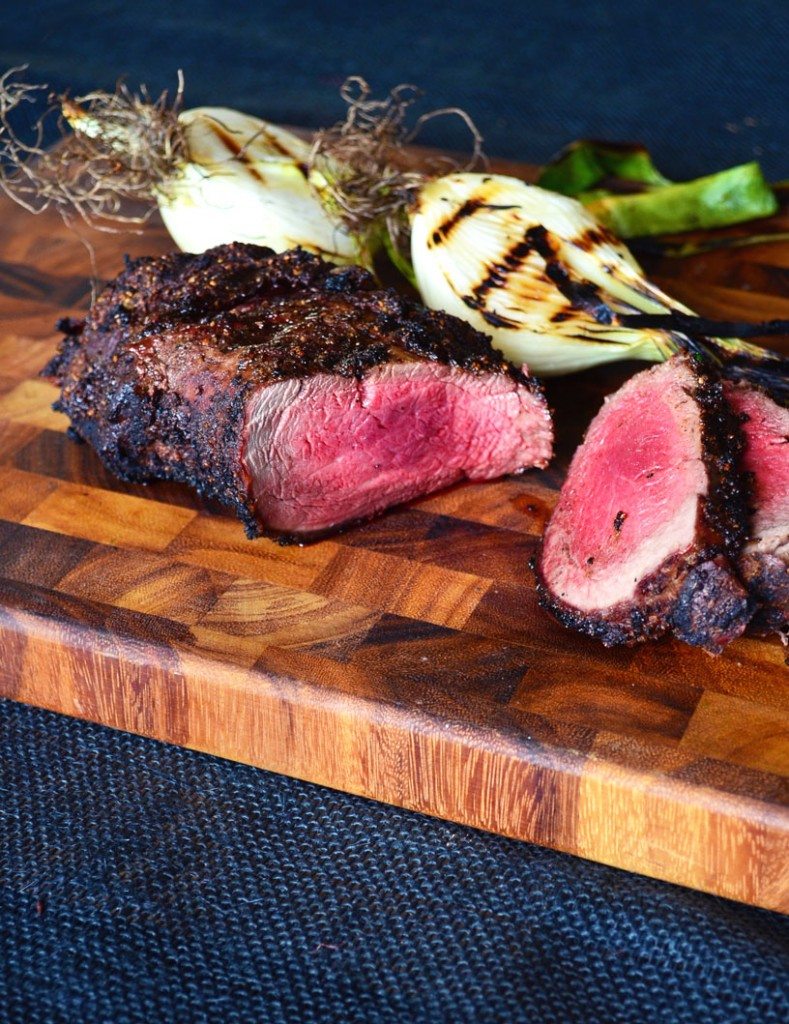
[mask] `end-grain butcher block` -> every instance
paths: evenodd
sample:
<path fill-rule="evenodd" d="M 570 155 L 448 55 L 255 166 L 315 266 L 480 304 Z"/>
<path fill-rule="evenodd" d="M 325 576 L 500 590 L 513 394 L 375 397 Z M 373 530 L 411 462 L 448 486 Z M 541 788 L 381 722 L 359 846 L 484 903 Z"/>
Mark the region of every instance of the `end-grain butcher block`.
<path fill-rule="evenodd" d="M 738 422 L 725 401 L 722 384 L 688 357 L 681 356 L 636 375 L 606 400 L 575 455 L 544 539 L 537 570 L 542 603 L 566 624 L 612 645 L 656 637 L 670 630 L 685 641 L 715 652 L 743 631 L 755 607 L 737 575 L 736 563 L 745 535 L 747 520 L 745 497 L 738 469 L 743 444 Z"/>
<path fill-rule="evenodd" d="M 265 530 L 295 536 L 317 535 L 463 479 L 484 480 L 546 464 L 552 454 L 552 423 L 537 382 L 505 361 L 484 336 L 454 317 L 427 310 L 389 290 L 378 290 L 370 274 L 358 267 L 337 268 L 301 250 L 280 254 L 253 245 L 231 244 L 197 255 L 177 254 L 134 261 L 98 298 L 84 323 L 64 322 L 65 340 L 46 372 L 62 387 L 58 408 L 70 416 L 74 433 L 91 443 L 107 466 L 126 480 L 170 479 L 185 482 L 236 510 L 252 536 Z"/>

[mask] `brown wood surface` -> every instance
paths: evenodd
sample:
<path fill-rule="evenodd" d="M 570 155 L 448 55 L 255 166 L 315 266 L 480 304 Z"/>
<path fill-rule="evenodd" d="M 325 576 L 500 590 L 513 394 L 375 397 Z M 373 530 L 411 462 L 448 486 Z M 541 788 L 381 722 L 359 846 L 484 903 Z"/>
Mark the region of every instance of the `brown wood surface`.
<path fill-rule="evenodd" d="M 0 206 L 0 695 L 535 842 L 624 868 L 771 908 L 789 910 L 789 675 L 780 643 L 747 635 L 716 659 L 671 640 L 612 651 L 562 629 L 538 609 L 527 563 L 554 502 L 566 460 L 600 401 L 634 366 L 554 382 L 549 393 L 557 412 L 559 455 L 548 471 L 486 485 L 462 486 L 411 504 L 333 539 L 302 548 L 245 540 L 240 524 L 178 485 L 129 486 L 107 474 L 90 448 L 66 439 L 67 420 L 50 409 L 56 391 L 35 376 L 55 347 L 54 319 L 85 308 L 90 264 L 84 248 L 53 214 L 35 218 L 5 201 Z M 654 263 L 651 269 L 668 290 L 710 316 L 789 317 L 789 246 L 782 244 Z M 115 275 L 123 254 L 159 253 L 171 247 L 161 226 L 151 225 L 140 235 L 92 235 L 99 275 Z"/>

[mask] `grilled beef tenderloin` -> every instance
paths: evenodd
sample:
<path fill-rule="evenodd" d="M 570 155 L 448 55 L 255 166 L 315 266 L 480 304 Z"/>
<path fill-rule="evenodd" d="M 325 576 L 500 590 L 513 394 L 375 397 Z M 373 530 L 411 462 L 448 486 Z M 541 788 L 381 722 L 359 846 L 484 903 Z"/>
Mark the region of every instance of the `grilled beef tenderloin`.
<path fill-rule="evenodd" d="M 235 243 L 194 255 L 180 253 L 133 261 L 97 298 L 84 324 L 64 322 L 65 335 L 58 353 L 44 372 L 62 388 L 56 407 L 70 416 L 73 432 L 93 445 L 103 462 L 117 475 L 132 482 L 165 479 L 185 482 L 236 511 L 251 537 L 265 531 L 296 537 L 318 535 L 463 479 L 484 480 L 546 464 L 552 453 L 552 422 L 541 389 L 533 379 L 504 360 L 484 336 L 454 317 L 426 309 L 390 290 L 377 290 L 372 276 L 360 267 L 335 267 L 299 249 L 278 255 L 262 247 Z"/>
<path fill-rule="evenodd" d="M 686 356 L 679 356 L 636 375 L 606 400 L 577 450 L 544 537 L 536 568 L 541 603 L 566 625 L 613 645 L 653 638 L 670 631 L 687 642 L 716 653 L 744 630 L 756 606 L 737 575 L 737 561 L 745 536 L 747 513 L 739 466 L 743 443 L 738 423 L 725 401 L 722 383 L 708 370 Z"/>

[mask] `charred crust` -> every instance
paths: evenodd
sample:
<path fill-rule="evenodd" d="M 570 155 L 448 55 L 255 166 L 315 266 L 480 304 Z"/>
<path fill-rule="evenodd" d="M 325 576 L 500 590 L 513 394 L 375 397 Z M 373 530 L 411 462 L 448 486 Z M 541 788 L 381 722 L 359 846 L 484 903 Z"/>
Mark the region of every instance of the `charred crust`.
<path fill-rule="evenodd" d="M 539 556 L 536 569 L 537 592 L 540 606 L 551 613 L 562 625 L 599 640 L 606 646 L 629 645 L 664 635 L 670 628 L 669 619 L 681 581 L 695 560 L 682 555 L 673 555 L 651 574 L 639 582 L 633 601 L 621 603 L 611 608 L 595 612 L 584 612 L 569 605 L 552 593 L 542 574 Z"/>
<path fill-rule="evenodd" d="M 279 254 L 258 246 L 234 242 L 197 255 L 175 253 L 162 257 L 134 260 L 101 294 L 92 309 L 85 328 L 97 349 L 103 334 L 109 347 L 120 330 L 147 338 L 175 331 L 195 345 L 210 330 L 212 342 L 227 350 L 243 348 L 259 368 L 259 377 L 281 380 L 329 372 L 361 377 L 372 367 L 386 362 L 396 350 L 479 374 L 506 373 L 521 384 L 533 386 L 533 382 L 503 358 L 486 336 L 466 323 L 439 311 L 430 311 L 390 289 L 378 290 L 371 274 L 359 266 L 336 267 L 301 249 Z M 282 321 L 301 312 L 314 318 L 312 326 L 282 334 Z"/>
<path fill-rule="evenodd" d="M 70 317 L 64 317 L 56 321 L 56 330 L 66 335 L 75 336 L 81 334 L 85 324 L 84 319 L 78 319 Z"/>
<path fill-rule="evenodd" d="M 766 634 L 776 632 L 785 643 L 789 643 L 789 565 L 786 554 L 768 550 L 753 549 L 746 541 L 745 549 L 738 555 L 738 567 L 740 575 L 747 588 L 760 606 L 751 622 L 756 632 Z M 760 396 L 763 401 L 781 408 L 786 408 L 785 396 L 773 393 L 769 386 L 762 386 L 751 381 L 728 379 L 723 388 L 728 398 L 735 397 L 739 391 Z M 741 476 L 746 497 L 750 499 L 749 504 L 755 504 L 755 477 L 753 471 L 742 471 Z M 747 411 L 742 410 L 734 414 L 738 423 L 743 427 L 752 420 Z M 748 520 L 752 523 L 759 510 L 754 507 L 748 507 Z"/>
<path fill-rule="evenodd" d="M 754 627 L 761 632 L 776 632 L 784 638 L 789 638 L 789 569 L 782 557 L 766 552 L 750 552 L 740 556 L 739 567 L 742 578 L 751 594 L 760 602 L 761 607 L 754 619 Z"/>
<path fill-rule="evenodd" d="M 40 372 L 39 376 L 59 385 L 67 374 L 72 363 L 80 348 L 79 338 L 82 330 L 78 332 L 66 332 L 56 353 Z M 59 326 L 63 321 L 58 321 Z"/>
<path fill-rule="evenodd" d="M 747 594 L 726 558 L 707 549 L 693 554 L 671 556 L 653 573 L 639 582 L 634 599 L 598 612 L 583 612 L 568 605 L 550 591 L 537 564 L 536 574 L 539 605 L 566 627 L 601 641 L 606 646 L 631 645 L 660 637 L 671 631 L 686 643 L 719 653 L 723 645 L 740 634 L 753 614 L 755 603 Z"/>
<path fill-rule="evenodd" d="M 720 547 L 733 557 L 739 552 L 746 538 L 748 517 L 748 480 L 739 468 L 744 449 L 744 438 L 738 418 L 731 410 L 724 397 L 723 384 L 712 369 L 694 359 L 693 364 L 697 374 L 697 384 L 693 396 L 698 404 L 701 414 L 703 458 L 709 474 L 709 492 L 703 504 L 704 517 L 710 535 L 709 540 Z"/>
<path fill-rule="evenodd" d="M 725 645 L 739 635 L 751 619 L 756 606 L 724 556 L 719 556 L 699 562 L 686 575 L 671 613 L 670 622 L 674 634 L 685 643 L 703 648 L 712 653 L 720 653 Z"/>

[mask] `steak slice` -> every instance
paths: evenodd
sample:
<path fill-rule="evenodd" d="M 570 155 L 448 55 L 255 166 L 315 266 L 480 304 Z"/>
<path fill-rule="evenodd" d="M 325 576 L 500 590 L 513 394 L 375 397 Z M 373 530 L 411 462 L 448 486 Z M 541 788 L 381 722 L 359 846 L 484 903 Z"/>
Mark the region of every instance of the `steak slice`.
<path fill-rule="evenodd" d="M 110 470 L 127 480 L 169 479 L 189 483 L 202 494 L 225 503 L 242 518 L 251 537 L 265 531 L 297 536 L 317 535 L 465 478 L 479 481 L 546 464 L 552 453 L 552 423 L 538 383 L 505 361 L 485 337 L 458 319 L 426 309 L 390 290 L 377 290 L 370 274 L 358 267 L 337 268 L 300 249 L 281 254 L 254 245 L 230 244 L 199 255 L 176 254 L 132 262 L 95 302 L 84 324 L 63 322 L 66 338 L 46 371 L 62 388 L 57 407 L 71 418 L 73 432 L 91 443 Z"/>
<path fill-rule="evenodd" d="M 753 624 L 767 631 L 777 631 L 785 640 L 789 631 L 789 410 L 777 404 L 763 391 L 747 384 L 726 384 L 726 397 L 735 413 L 740 417 L 745 443 L 742 459 L 742 467 L 749 475 L 751 512 L 747 539 L 739 558 L 740 573 L 749 590 L 762 606 Z"/>
<path fill-rule="evenodd" d="M 607 646 L 656 637 L 670 630 L 686 642 L 716 652 L 742 632 L 752 614 L 753 606 L 733 566 L 744 537 L 745 509 L 736 467 L 742 444 L 736 420 L 724 401 L 722 385 L 688 358 L 681 355 L 638 374 L 607 399 L 576 452 L 543 541 L 536 569 L 541 603 L 566 625 L 602 640 Z"/>

